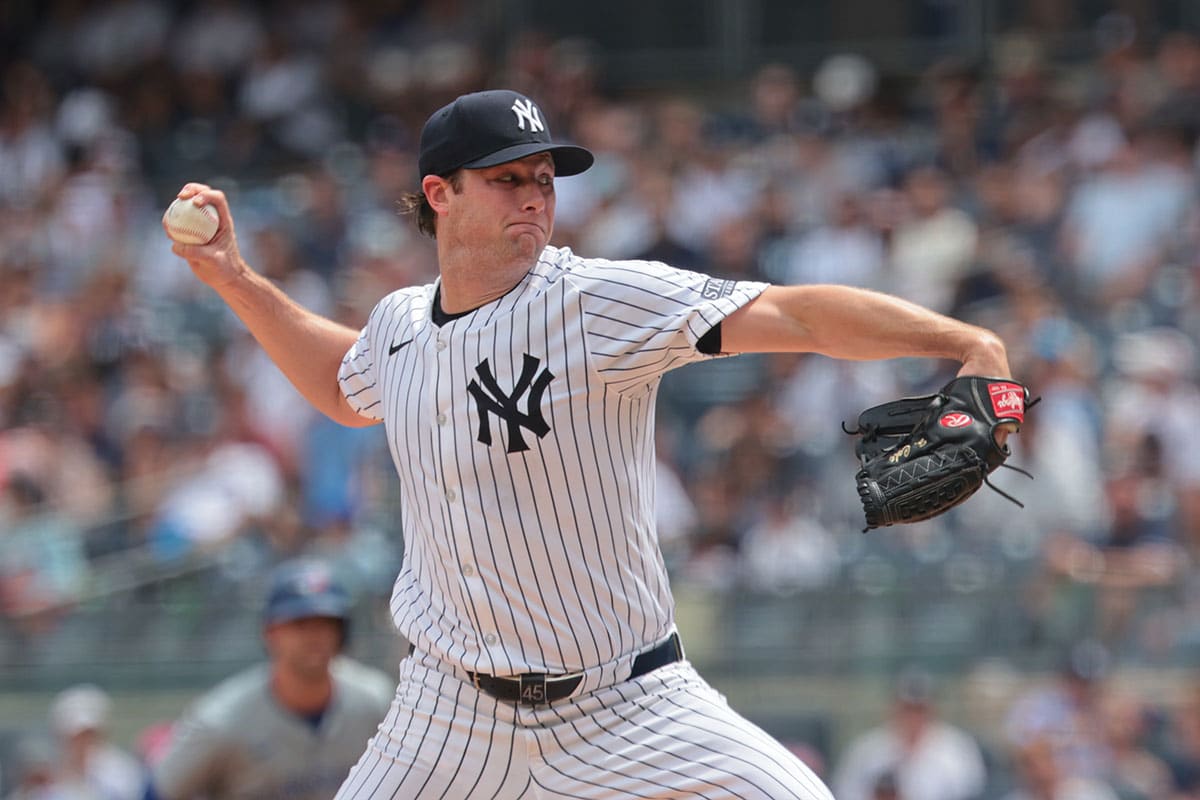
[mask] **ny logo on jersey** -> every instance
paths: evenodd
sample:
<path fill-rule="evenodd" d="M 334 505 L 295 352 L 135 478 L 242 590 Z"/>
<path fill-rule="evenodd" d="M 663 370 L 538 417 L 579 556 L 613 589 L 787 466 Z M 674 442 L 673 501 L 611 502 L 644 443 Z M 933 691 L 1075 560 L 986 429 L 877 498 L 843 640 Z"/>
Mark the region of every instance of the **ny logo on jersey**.
<path fill-rule="evenodd" d="M 545 126 L 541 119 L 538 107 L 534 105 L 532 101 L 527 99 L 522 100 L 518 99 L 514 103 L 511 109 L 516 115 L 519 127 L 522 131 L 526 129 L 526 123 L 528 120 L 530 132 L 537 133 L 545 130 Z"/>
<path fill-rule="evenodd" d="M 507 453 L 521 452 L 529 449 L 522 434 L 522 427 L 541 438 L 551 429 L 542 415 L 541 406 L 542 395 L 555 376 L 545 368 L 534 378 L 541 361 L 530 354 L 524 354 L 522 371 L 511 393 L 505 393 L 498 384 L 491 371 L 489 361 L 485 358 L 475 369 L 479 381 L 472 379 L 467 388 L 476 401 L 479 418 L 477 441 L 490 447 L 492 443 L 490 414 L 494 414 L 506 422 L 508 443 Z M 517 403 L 528 392 L 525 412 L 519 411 Z"/>

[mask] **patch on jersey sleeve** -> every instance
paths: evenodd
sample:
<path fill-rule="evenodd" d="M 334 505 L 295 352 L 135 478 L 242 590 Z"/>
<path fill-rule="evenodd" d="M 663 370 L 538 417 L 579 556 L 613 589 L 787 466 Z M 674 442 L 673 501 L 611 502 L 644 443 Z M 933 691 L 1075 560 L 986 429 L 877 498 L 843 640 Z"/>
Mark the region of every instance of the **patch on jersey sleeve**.
<path fill-rule="evenodd" d="M 735 287 L 735 281 L 720 279 L 707 279 L 702 289 L 702 295 L 705 300 L 717 300 L 732 294 Z"/>

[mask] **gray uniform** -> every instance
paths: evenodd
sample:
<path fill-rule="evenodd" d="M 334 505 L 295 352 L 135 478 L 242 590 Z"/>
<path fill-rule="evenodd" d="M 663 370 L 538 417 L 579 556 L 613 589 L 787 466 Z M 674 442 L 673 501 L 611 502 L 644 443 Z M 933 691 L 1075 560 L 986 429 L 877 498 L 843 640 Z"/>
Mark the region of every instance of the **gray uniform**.
<path fill-rule="evenodd" d="M 334 681 L 333 700 L 316 727 L 280 706 L 271 693 L 269 664 L 257 665 L 228 679 L 199 699 L 177 726 L 170 750 L 153 771 L 154 794 L 162 800 L 279 798 L 289 800 L 328 800 L 337 790 L 385 714 L 394 692 L 394 680 L 385 674 L 341 656 L 330 665 Z"/>

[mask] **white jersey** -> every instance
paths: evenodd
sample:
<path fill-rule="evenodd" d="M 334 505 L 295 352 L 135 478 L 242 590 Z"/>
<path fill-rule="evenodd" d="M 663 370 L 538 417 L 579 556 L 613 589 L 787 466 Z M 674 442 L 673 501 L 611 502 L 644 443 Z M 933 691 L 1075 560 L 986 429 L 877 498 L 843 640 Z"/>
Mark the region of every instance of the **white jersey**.
<path fill-rule="evenodd" d="M 566 249 L 547 247 L 524 280 L 498 300 L 437 326 L 431 316 L 438 283 L 396 291 L 378 303 L 338 374 L 343 393 L 359 415 L 385 421 L 390 449 L 400 477 L 405 556 L 390 605 L 396 626 L 417 650 L 453 667 L 488 674 L 571 673 L 616 663 L 667 637 L 674 629 L 673 603 L 654 528 L 654 408 L 659 380 L 666 370 L 706 358 L 695 345 L 714 325 L 761 293 L 767 284 L 722 280 L 652 262 L 584 259 Z"/>

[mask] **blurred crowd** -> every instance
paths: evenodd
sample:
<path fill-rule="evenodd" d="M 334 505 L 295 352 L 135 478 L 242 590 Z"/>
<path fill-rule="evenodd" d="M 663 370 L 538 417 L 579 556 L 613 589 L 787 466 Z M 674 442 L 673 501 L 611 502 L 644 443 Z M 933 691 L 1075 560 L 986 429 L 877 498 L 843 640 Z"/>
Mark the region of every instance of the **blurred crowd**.
<path fill-rule="evenodd" d="M 229 193 L 246 259 L 306 305 L 357 328 L 383 293 L 434 277 L 433 249 L 395 209 L 398 197 L 416 186 L 415 139 L 426 114 L 463 91 L 504 85 L 537 97 L 556 135 L 596 151 L 596 168 L 560 183 L 555 240 L 588 256 L 659 259 L 724 277 L 852 284 L 888 291 L 1001 332 L 1017 375 L 1039 396 L 1013 456 L 1036 480 L 1001 471 L 993 480 L 1025 504 L 1023 511 L 987 490 L 941 521 L 862 537 L 852 449 L 839 424 L 879 401 L 937 390 L 956 365 L 924 362 L 844 363 L 813 356 L 742 356 L 671 373 L 659 393 L 659 517 L 663 547 L 679 585 L 788 594 L 882 580 L 870 557 L 939 565 L 952 589 L 1011 565 L 1004 589 L 1032 644 L 1094 636 L 1120 658 L 1171 660 L 1200 645 L 1200 578 L 1192 567 L 1200 544 L 1200 451 L 1185 436 L 1200 415 L 1200 195 L 1200 37 L 1188 31 L 1149 35 L 1116 13 L 1097 22 L 1087 58 L 1053 60 L 1037 37 L 1014 32 L 997 41 L 989 63 L 943 58 L 914 74 L 890 75 L 853 52 L 827 58 L 813 69 L 765 63 L 738 85 L 636 92 L 608 83 L 595 45 L 531 31 L 497 47 L 463 3 L 295 2 L 278 15 L 272 3 L 55 0 L 15 6 L 0 60 L 0 632 L 36 641 L 129 561 L 165 568 L 200 556 L 235 576 L 255 575 L 300 552 L 327 556 L 363 594 L 386 595 L 402 554 L 385 442 L 379 431 L 343 429 L 311 412 L 227 311 L 171 252 L 158 218 L 184 181 L 203 180 Z M 1105 737 L 1105 769 L 1127 766 L 1138 797 L 1159 797 L 1167 773 L 1187 797 L 1200 781 L 1200 715 L 1193 700 L 1156 729 L 1170 747 L 1150 756 L 1134 738 L 1153 715 L 1125 696 L 1113 698 L 1088 735 Z M 1020 771 L 1031 782 L 1105 777 L 1045 757 L 1055 732 L 1017 737 Z M 896 796 L 906 777 L 884 770 L 864 797 Z M 1070 699 L 1048 698 L 1042 716 L 1071 713 Z"/>

